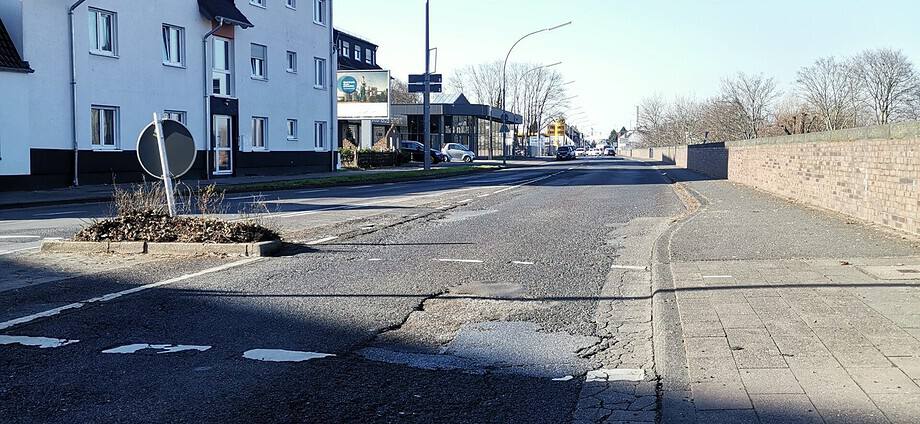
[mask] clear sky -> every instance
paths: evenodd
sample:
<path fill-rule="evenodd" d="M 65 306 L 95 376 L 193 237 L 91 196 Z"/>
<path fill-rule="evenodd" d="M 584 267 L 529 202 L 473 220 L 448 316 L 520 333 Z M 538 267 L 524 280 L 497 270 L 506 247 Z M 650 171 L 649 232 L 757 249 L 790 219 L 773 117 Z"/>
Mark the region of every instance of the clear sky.
<path fill-rule="evenodd" d="M 787 93 L 798 69 L 822 56 L 852 54 L 867 48 L 886 47 L 900 49 L 920 67 L 920 1 L 916 0 L 492 0 L 431 0 L 432 46 L 439 49 L 438 71 L 446 75 L 459 66 L 503 59 L 508 48 L 522 34 L 571 20 L 571 26 L 529 38 L 516 48 L 510 60 L 540 63 L 564 62 L 556 68 L 574 83 L 569 86 L 578 97 L 573 102 L 587 113 L 580 123 L 581 128 L 605 134 L 615 127 L 628 126 L 635 120 L 635 105 L 646 95 L 657 93 L 669 98 L 678 95 L 704 97 L 715 94 L 721 77 L 740 71 L 751 73 L 762 72 L 777 79 Z M 408 73 L 424 72 L 424 0 L 334 0 L 335 25 L 379 44 L 378 63 L 404 80 Z"/>

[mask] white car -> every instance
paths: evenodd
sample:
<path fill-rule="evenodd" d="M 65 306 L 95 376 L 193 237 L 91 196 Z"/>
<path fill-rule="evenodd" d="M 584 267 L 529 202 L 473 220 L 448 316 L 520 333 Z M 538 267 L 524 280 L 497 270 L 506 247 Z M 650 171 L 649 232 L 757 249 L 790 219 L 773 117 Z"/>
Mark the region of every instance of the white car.
<path fill-rule="evenodd" d="M 575 155 L 578 156 L 582 156 L 586 155 L 586 151 L 584 148 L 580 147 L 575 149 Z"/>

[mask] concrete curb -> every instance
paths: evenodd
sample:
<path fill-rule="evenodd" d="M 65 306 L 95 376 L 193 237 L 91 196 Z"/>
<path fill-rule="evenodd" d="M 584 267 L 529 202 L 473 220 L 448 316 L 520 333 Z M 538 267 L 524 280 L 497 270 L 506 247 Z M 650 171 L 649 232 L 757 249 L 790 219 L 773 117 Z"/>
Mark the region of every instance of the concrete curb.
<path fill-rule="evenodd" d="M 42 242 L 41 253 L 68 253 L 91 254 L 109 253 L 114 254 L 144 254 L 170 256 L 200 256 L 215 255 L 249 257 L 257 257 L 270 256 L 276 253 L 281 249 L 282 244 L 279 240 L 254 243 L 153 243 L 141 241 L 135 242 L 87 242 L 73 241 L 47 240 Z"/>

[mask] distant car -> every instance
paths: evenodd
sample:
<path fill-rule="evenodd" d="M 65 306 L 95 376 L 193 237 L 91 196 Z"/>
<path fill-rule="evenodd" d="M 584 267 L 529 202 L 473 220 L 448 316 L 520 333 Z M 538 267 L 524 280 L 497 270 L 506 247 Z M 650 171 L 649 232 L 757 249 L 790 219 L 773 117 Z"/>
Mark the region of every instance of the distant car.
<path fill-rule="evenodd" d="M 616 150 L 612 147 L 606 147 L 604 150 L 604 155 L 607 156 L 616 156 Z"/>
<path fill-rule="evenodd" d="M 572 146 L 561 146 L 557 149 L 556 156 L 556 160 L 572 160 L 576 159 L 576 155 L 575 150 Z"/>
<path fill-rule="evenodd" d="M 447 161 L 457 160 L 461 160 L 464 162 L 472 162 L 477 158 L 476 154 L 467 147 L 458 143 L 448 143 L 442 148 L 441 152 L 447 156 Z"/>
<path fill-rule="evenodd" d="M 589 156 L 599 156 L 601 153 L 599 149 L 595 148 L 591 148 L 586 151 L 586 155 Z"/>
<path fill-rule="evenodd" d="M 415 141 L 400 141 L 400 152 L 411 154 L 411 161 L 424 162 L 424 157 L 423 153 L 425 149 L 422 143 Z M 446 161 L 446 157 L 440 152 L 431 148 L 429 152 L 431 160 L 434 164 Z"/>
<path fill-rule="evenodd" d="M 582 156 L 586 155 L 586 151 L 584 148 L 580 147 L 575 149 L 575 155 L 578 156 Z"/>

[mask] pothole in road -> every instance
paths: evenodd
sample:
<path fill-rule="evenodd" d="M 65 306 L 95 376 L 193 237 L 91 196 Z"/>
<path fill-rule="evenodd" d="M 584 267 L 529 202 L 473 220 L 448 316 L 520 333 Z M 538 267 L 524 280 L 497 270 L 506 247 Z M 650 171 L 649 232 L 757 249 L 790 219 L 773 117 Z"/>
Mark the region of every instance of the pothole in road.
<path fill-rule="evenodd" d="M 438 370 L 455 370 L 475 374 L 497 373 L 552 378 L 583 374 L 592 368 L 591 360 L 579 357 L 577 353 L 599 342 L 596 337 L 570 334 L 564 331 L 545 332 L 538 323 L 528 322 L 528 318 L 536 313 L 558 307 L 557 302 L 520 302 L 490 299 L 460 299 L 436 298 L 425 302 L 423 310 L 412 313 L 401 327 L 381 334 L 370 346 L 359 351 L 359 355 L 370 360 L 404 365 L 416 368 Z M 467 292 L 471 295 L 512 293 L 523 289 L 509 285 L 478 283 L 471 283 L 463 287 L 451 290 L 452 295 Z"/>

